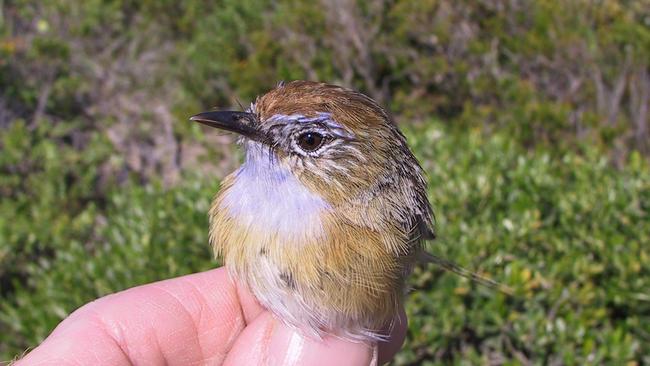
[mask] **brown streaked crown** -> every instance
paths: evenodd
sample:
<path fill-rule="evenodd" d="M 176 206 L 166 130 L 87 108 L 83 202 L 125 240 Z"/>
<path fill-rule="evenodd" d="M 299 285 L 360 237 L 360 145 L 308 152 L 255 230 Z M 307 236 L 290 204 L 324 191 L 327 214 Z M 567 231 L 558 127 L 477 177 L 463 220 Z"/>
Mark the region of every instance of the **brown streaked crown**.
<path fill-rule="evenodd" d="M 318 113 L 330 113 L 335 120 L 354 132 L 380 126 L 383 121 L 390 119 L 384 110 L 374 101 L 363 94 L 337 86 L 324 83 L 305 81 L 293 81 L 278 86 L 257 99 L 254 104 L 255 111 L 262 123 L 274 115 L 291 115 L 300 114 L 306 116 L 314 116 Z"/>

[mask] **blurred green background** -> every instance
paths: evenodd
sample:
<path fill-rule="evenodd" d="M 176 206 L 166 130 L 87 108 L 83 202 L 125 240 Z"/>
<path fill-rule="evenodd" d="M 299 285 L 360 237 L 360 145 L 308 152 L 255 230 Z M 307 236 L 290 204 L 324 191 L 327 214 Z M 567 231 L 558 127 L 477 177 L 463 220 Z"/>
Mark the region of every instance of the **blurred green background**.
<path fill-rule="evenodd" d="M 394 362 L 398 365 L 434 364 L 635 365 L 650 364 L 650 75 L 650 1 L 626 1 L 489 1 L 418 0 L 378 1 L 145 0 L 30 1 L 0 0 L 0 360 L 9 360 L 41 341 L 62 318 L 87 301 L 131 286 L 215 267 L 207 242 L 207 210 L 221 178 L 239 164 L 241 156 L 231 144 L 232 138 L 188 123 L 189 115 L 214 107 L 245 105 L 281 80 L 305 79 L 327 81 L 361 90 L 391 109 L 429 176 L 430 198 L 436 212 L 439 239 L 429 245 L 431 251 L 515 288 L 516 296 L 508 297 L 431 266 L 416 270 L 407 306 L 410 322 L 408 340 Z"/>

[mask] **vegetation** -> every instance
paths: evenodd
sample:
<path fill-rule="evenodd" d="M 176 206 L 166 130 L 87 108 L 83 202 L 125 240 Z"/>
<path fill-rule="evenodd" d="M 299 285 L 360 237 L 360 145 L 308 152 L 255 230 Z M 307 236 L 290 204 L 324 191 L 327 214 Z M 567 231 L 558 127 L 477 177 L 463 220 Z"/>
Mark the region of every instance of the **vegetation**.
<path fill-rule="evenodd" d="M 207 242 L 207 209 L 221 177 L 236 166 L 239 158 L 227 139 L 186 123 L 187 116 L 215 105 L 225 107 L 247 102 L 282 79 L 324 80 L 360 89 L 391 108 L 428 174 L 439 237 L 430 250 L 509 285 L 517 294 L 511 298 L 430 266 L 416 270 L 408 303 L 410 336 L 394 364 L 650 364 L 650 143 L 648 108 L 650 97 L 650 9 L 644 1 L 369 1 L 338 0 L 317 2 L 244 0 L 132 1 L 127 0 L 55 1 L 0 0 L 0 354 L 0 360 L 8 360 L 43 339 L 62 318 L 87 301 L 131 286 L 215 267 Z"/>

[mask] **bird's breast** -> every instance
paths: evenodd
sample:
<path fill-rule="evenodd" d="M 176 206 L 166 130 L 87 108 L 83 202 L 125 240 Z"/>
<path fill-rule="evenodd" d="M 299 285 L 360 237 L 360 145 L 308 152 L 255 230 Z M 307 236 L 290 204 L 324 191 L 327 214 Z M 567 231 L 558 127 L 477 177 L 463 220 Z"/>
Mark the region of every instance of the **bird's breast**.
<path fill-rule="evenodd" d="M 322 198 L 308 189 L 288 170 L 270 162 L 263 163 L 250 161 L 245 164 L 233 175 L 231 184 L 222 192 L 223 196 L 219 204 L 219 209 L 224 210 L 242 228 L 249 231 L 273 236 L 289 245 L 302 242 L 306 239 L 312 240 L 324 234 L 322 214 L 330 208 L 328 203 Z"/>

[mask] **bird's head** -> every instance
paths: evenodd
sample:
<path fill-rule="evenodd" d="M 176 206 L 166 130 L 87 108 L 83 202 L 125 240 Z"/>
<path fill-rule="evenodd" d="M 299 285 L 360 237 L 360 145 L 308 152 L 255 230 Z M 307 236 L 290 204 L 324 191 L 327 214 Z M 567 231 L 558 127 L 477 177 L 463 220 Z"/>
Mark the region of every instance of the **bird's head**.
<path fill-rule="evenodd" d="M 256 100 L 247 111 L 211 111 L 192 116 L 191 120 L 213 127 L 239 134 L 246 149 L 246 164 L 254 164 L 257 169 L 281 170 L 292 174 L 311 191 L 318 194 L 331 204 L 354 198 L 383 181 L 391 182 L 393 175 L 404 175 L 417 179 L 421 177 L 421 170 L 409 150 L 403 137 L 388 114 L 374 101 L 361 93 L 328 84 L 303 81 L 296 81 L 279 85 Z"/>

